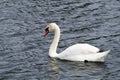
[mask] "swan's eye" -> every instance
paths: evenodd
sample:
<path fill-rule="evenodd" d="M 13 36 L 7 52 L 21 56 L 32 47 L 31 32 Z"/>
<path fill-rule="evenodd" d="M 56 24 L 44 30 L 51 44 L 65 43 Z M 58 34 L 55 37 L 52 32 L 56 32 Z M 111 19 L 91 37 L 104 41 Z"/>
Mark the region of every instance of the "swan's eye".
<path fill-rule="evenodd" d="M 48 26 L 45 30 L 45 34 L 46 36 L 49 32 L 49 30 Z"/>

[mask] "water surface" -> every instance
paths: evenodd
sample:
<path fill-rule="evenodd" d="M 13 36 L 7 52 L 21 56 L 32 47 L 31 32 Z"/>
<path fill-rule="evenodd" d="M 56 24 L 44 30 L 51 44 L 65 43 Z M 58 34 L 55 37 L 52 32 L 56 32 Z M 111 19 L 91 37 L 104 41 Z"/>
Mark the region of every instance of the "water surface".
<path fill-rule="evenodd" d="M 120 44 L 120 0 L 65 0 L 67 1 L 61 0 L 6 0 L 1 0 L 0 3 L 0 80 L 119 80 L 120 78 L 120 48 L 119 50 Z M 58 48 L 58 53 L 64 50 L 68 47 L 74 44 L 79 43 L 88 43 L 100 48 L 100 49 L 104 51 L 109 49 L 111 50 L 110 54 L 106 57 L 105 63 L 92 63 L 76 62 L 64 61 L 53 59 L 48 57 L 48 53 L 49 47 L 54 35 L 55 34 L 51 33 L 46 37 L 42 36 L 46 25 L 51 22 L 55 22 L 60 26 L 61 30 L 61 37 Z"/>

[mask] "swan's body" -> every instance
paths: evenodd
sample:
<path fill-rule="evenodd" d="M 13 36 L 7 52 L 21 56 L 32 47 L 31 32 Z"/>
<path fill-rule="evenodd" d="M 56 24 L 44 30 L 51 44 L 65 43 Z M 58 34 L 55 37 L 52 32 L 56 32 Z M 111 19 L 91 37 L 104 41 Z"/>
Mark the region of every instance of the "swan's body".
<path fill-rule="evenodd" d="M 45 35 L 46 35 L 50 32 L 48 31 L 53 31 L 51 30 L 55 31 L 55 35 L 52 43 L 49 50 L 49 55 L 50 57 L 54 57 L 65 60 L 76 61 L 87 61 L 85 60 L 90 61 L 99 62 L 103 62 L 105 58 L 110 51 L 109 50 L 104 52 L 99 52 L 99 49 L 98 48 L 88 44 L 76 44 L 67 48 L 67 49 L 62 52 L 58 54 L 56 52 L 60 36 L 60 30 L 57 24 L 53 23 L 50 23 L 45 30 Z"/>

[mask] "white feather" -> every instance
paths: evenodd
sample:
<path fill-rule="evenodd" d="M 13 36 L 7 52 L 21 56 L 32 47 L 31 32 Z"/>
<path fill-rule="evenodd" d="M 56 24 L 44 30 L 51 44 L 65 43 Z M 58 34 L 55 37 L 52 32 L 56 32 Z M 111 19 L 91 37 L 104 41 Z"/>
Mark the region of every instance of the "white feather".
<path fill-rule="evenodd" d="M 46 27 L 49 28 L 50 31 L 54 31 L 53 30 L 55 31 L 55 35 L 52 43 L 49 50 L 49 56 L 51 57 L 55 57 L 61 59 L 73 61 L 86 61 L 84 60 L 98 62 L 103 62 L 105 58 L 110 51 L 110 50 L 103 52 L 99 52 L 99 49 L 98 48 L 91 45 L 84 43 L 86 44 L 81 43 L 83 44 L 76 44 L 67 48 L 67 49 L 62 52 L 58 54 L 57 53 L 56 51 L 58 44 L 60 36 L 60 30 L 57 24 L 53 23 L 51 23 Z"/>

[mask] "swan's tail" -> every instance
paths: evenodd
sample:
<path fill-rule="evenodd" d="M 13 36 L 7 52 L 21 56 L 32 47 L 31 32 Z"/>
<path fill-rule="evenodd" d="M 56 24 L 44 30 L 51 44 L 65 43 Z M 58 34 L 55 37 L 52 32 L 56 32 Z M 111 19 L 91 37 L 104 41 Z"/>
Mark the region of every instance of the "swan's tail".
<path fill-rule="evenodd" d="M 98 61 L 103 62 L 104 62 L 105 57 L 107 56 L 110 51 L 109 49 L 108 51 L 106 51 L 98 53 L 98 55 L 99 53 L 101 57 L 99 57 Z"/>

